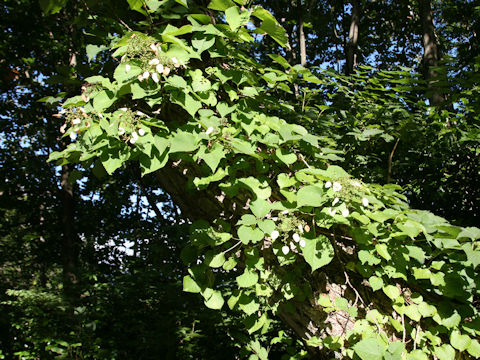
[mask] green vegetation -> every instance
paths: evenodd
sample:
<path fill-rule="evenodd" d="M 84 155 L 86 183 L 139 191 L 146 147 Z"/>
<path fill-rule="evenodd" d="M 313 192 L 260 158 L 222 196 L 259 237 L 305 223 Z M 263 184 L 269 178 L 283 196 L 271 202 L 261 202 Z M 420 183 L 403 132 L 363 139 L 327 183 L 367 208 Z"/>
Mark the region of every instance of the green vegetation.
<path fill-rule="evenodd" d="M 252 3 L 244 0 L 84 1 L 8 1 L 0 20 L 8 26 L 1 43 L 2 91 L 2 172 L 6 181 L 0 187 L 1 230 L 0 305 L 0 358 L 51 359 L 189 358 L 194 359 L 457 359 L 480 358 L 479 269 L 480 261 L 479 194 L 480 110 L 478 60 L 480 7 L 473 2 L 416 2 L 322 1 Z M 394 6 L 402 16 L 391 18 Z"/>

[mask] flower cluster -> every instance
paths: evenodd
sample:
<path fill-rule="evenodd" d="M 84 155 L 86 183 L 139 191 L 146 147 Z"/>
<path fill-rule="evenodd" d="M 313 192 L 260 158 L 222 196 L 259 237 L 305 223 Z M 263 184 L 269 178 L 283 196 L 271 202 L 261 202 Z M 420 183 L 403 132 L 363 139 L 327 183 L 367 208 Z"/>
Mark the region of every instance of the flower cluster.
<path fill-rule="evenodd" d="M 66 134 L 67 132 L 71 140 L 75 140 L 78 134 L 91 126 L 91 116 L 86 112 L 84 108 L 81 107 L 77 108 L 62 109 L 59 113 L 53 115 L 54 117 L 66 119 L 63 124 L 59 130 L 61 134 Z M 67 130 L 68 126 L 71 129 Z"/>
<path fill-rule="evenodd" d="M 119 110 L 118 117 L 120 120 L 118 127 L 118 135 L 123 137 L 123 139 L 133 145 L 137 142 L 139 138 L 145 135 L 148 128 L 144 127 L 141 122 L 141 118 L 146 116 L 145 114 L 139 111 L 135 112 L 135 114 L 132 110 L 125 108 L 120 108 Z"/>

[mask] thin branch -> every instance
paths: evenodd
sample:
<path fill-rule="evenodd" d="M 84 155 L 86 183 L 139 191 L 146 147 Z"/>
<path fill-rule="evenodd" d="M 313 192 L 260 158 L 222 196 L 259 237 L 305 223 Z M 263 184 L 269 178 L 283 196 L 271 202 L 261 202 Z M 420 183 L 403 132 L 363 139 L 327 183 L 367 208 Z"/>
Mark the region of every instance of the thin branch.
<path fill-rule="evenodd" d="M 389 156 L 388 163 L 388 169 L 387 180 L 387 184 L 390 183 L 391 178 L 392 164 L 394 153 L 397 147 L 400 140 L 400 138 L 398 138 L 395 143 L 393 148 Z"/>

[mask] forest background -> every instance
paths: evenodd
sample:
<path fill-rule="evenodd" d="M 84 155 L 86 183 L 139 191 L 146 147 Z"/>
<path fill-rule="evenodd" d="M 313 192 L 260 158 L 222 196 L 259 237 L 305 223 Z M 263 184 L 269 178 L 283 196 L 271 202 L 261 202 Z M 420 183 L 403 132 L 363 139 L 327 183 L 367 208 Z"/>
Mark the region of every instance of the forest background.
<path fill-rule="evenodd" d="M 59 104 L 89 88 L 88 78 L 97 75 L 111 76 L 122 59 L 109 51 L 122 35 L 136 30 L 152 36 L 163 30 L 163 41 L 174 43 L 181 32 L 166 40 L 166 24 L 181 24 L 191 13 L 207 16 L 213 24 L 224 22 L 237 32 L 231 37 L 242 54 L 256 62 L 256 69 L 264 69 L 262 80 L 272 92 L 263 105 L 276 114 L 322 138 L 321 155 L 324 163 L 339 165 L 361 182 L 384 185 L 406 196 L 410 207 L 429 211 L 448 220 L 452 230 L 445 231 L 463 246 L 467 239 L 473 244 L 461 262 L 460 280 L 472 285 L 463 289 L 451 288 L 442 293 L 454 307 L 464 302 L 479 310 L 478 247 L 480 215 L 479 158 L 480 3 L 476 1 L 277 0 L 273 1 L 188 1 L 6 0 L 1 3 L 0 78 L 0 170 L 3 180 L 0 186 L 0 358 L 11 359 L 233 359 L 290 359 L 331 357 L 334 352 L 356 358 L 397 358 L 393 346 L 366 354 L 357 340 L 351 340 L 353 352 L 348 352 L 348 342 L 331 335 L 329 345 L 309 335 L 287 316 L 273 316 L 259 325 L 228 304 L 216 311 L 206 296 L 184 292 L 184 277 L 190 274 L 184 248 L 191 249 L 190 222 L 198 219 L 198 204 L 180 195 L 155 172 L 136 162 L 95 161 L 88 166 L 47 161 L 51 152 L 63 152 L 77 135 L 62 136 L 63 119 L 58 119 Z M 426 355 L 442 359 L 480 357 L 479 318 L 475 313 L 462 314 L 462 321 L 451 328 L 444 321 L 427 335 L 428 319 L 403 331 L 403 343 L 416 359 Z M 222 263 L 224 270 L 215 270 L 225 293 L 234 289 L 237 274 Z M 194 49 L 210 54 L 189 65 L 193 69 L 212 59 L 214 31 Z M 243 24 L 240 15 L 259 5 L 273 13 L 279 24 L 264 15 Z M 357 318 L 352 299 L 346 304 L 325 302 L 322 306 Z M 306 159 L 288 159 L 289 153 L 279 149 L 276 160 L 293 170 Z M 376 247 L 376 257 L 360 261 L 368 268 L 392 257 Z M 346 274 L 371 270 L 346 268 L 343 285 L 350 280 Z M 383 316 L 369 322 L 380 331 Z M 431 352 L 419 353 L 421 340 Z M 440 255 L 426 252 L 427 262 Z M 241 31 L 252 30 L 251 40 Z M 413 230 L 412 240 L 423 231 Z M 233 18 L 226 10 L 236 8 Z M 388 298 L 390 287 L 382 288 Z M 294 301 L 300 295 L 292 289 Z M 257 312 L 243 309 L 248 316 Z M 406 314 L 413 322 L 418 317 Z"/>

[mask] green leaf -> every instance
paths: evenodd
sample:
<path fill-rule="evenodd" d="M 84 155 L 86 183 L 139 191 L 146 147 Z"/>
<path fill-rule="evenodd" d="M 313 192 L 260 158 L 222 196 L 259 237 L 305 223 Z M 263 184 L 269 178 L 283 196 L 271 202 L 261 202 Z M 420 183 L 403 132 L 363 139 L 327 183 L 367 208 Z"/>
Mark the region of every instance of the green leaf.
<path fill-rule="evenodd" d="M 250 226 L 243 225 L 238 228 L 237 234 L 238 233 L 239 238 L 242 242 L 245 245 L 250 243 L 251 242 L 256 243 L 262 240 L 264 236 L 264 233 L 258 228 L 253 228 Z"/>
<path fill-rule="evenodd" d="M 318 186 L 312 185 L 308 185 L 301 188 L 297 193 L 297 207 L 306 206 L 313 206 L 317 207 L 323 204 L 323 189 Z"/>
<path fill-rule="evenodd" d="M 383 288 L 384 293 L 391 299 L 394 301 L 400 296 L 400 291 L 396 286 L 390 285 L 388 285 Z"/>
<path fill-rule="evenodd" d="M 448 344 L 443 344 L 443 345 L 434 349 L 434 353 L 437 357 L 440 360 L 454 360 L 455 358 L 455 351 L 453 347 Z"/>
<path fill-rule="evenodd" d="M 225 256 L 224 256 L 223 252 L 216 254 L 212 251 L 211 251 L 206 254 L 205 258 L 205 262 L 209 267 L 216 268 L 220 267 L 224 264 L 225 260 Z"/>
<path fill-rule="evenodd" d="M 109 107 L 115 102 L 115 94 L 112 92 L 108 90 L 103 90 L 100 92 L 94 97 L 93 102 L 93 108 L 98 112 L 102 112 Z"/>
<path fill-rule="evenodd" d="M 402 359 L 402 355 L 405 351 L 405 345 L 400 341 L 394 341 L 396 342 L 391 342 L 388 346 L 387 351 L 384 356 L 384 360 L 400 360 Z"/>
<path fill-rule="evenodd" d="M 197 141 L 197 136 L 191 133 L 181 131 L 174 135 L 171 141 L 170 153 L 181 152 L 191 152 L 198 148 Z"/>
<path fill-rule="evenodd" d="M 382 278 L 374 276 L 372 276 L 368 280 L 374 292 L 382 288 L 384 284 Z"/>
<path fill-rule="evenodd" d="M 386 347 L 384 343 L 375 338 L 367 338 L 357 343 L 353 348 L 356 354 L 363 360 L 382 360 L 386 350 Z"/>
<path fill-rule="evenodd" d="M 197 50 L 198 54 L 200 54 L 206 50 L 207 50 L 212 47 L 215 43 L 215 37 L 211 35 L 198 35 L 193 39 L 192 40 L 192 44 L 193 48 Z"/>
<path fill-rule="evenodd" d="M 158 170 L 164 167 L 168 161 L 169 157 L 167 152 L 160 153 L 157 149 L 153 149 L 150 156 L 143 154 L 140 156 L 141 174 L 143 176 Z"/>
<path fill-rule="evenodd" d="M 185 275 L 183 279 L 183 291 L 193 293 L 200 293 L 201 291 L 201 289 L 199 285 L 188 275 Z"/>
<path fill-rule="evenodd" d="M 240 8 L 237 6 L 232 6 L 225 11 L 225 14 L 226 20 L 230 27 L 233 32 L 236 32 L 239 28 L 247 23 L 250 17 L 250 15 L 249 11 L 244 11 L 240 12 Z"/>
<path fill-rule="evenodd" d="M 141 0 L 127 0 L 131 9 L 136 11 L 144 15 L 147 15 L 146 11 L 142 8 L 143 4 L 143 1 Z"/>
<path fill-rule="evenodd" d="M 266 33 L 280 45 L 284 47 L 288 44 L 288 36 L 284 28 L 279 24 L 275 18 L 270 12 L 265 9 L 259 7 L 251 14 L 263 21 L 258 31 Z"/>
<path fill-rule="evenodd" d="M 380 256 L 381 256 L 386 260 L 388 261 L 391 260 L 391 257 L 389 253 L 387 245 L 382 243 L 383 244 L 377 244 L 376 243 L 375 248 Z"/>
<path fill-rule="evenodd" d="M 271 204 L 264 200 L 260 198 L 258 198 L 250 203 L 250 209 L 254 215 L 258 218 L 262 218 L 266 216 L 269 212 L 271 209 Z"/>
<path fill-rule="evenodd" d="M 287 165 L 290 165 L 297 161 L 297 156 L 293 153 L 286 151 L 288 150 L 278 148 L 276 151 L 276 155 L 281 161 Z"/>
<path fill-rule="evenodd" d="M 473 339 L 472 340 L 470 344 L 467 349 L 467 352 L 471 355 L 476 358 L 480 358 L 480 344 L 477 340 Z"/>
<path fill-rule="evenodd" d="M 334 254 L 334 250 L 328 238 L 322 235 L 318 237 L 313 239 L 306 239 L 306 245 L 302 250 L 305 260 L 310 266 L 312 268 L 312 272 L 323 266 L 327 265 L 333 258 Z"/>
<path fill-rule="evenodd" d="M 452 346 L 456 349 L 460 351 L 464 351 L 465 350 L 470 346 L 471 342 L 471 338 L 467 335 L 463 335 L 457 330 L 453 330 L 450 336 L 450 342 Z"/>
<path fill-rule="evenodd" d="M 480 229 L 476 227 L 465 227 L 467 228 L 463 228 L 462 231 L 458 234 L 457 239 L 464 238 L 468 238 L 473 240 L 480 239 Z"/>
<path fill-rule="evenodd" d="M 239 287 L 244 288 L 250 287 L 255 285 L 258 281 L 259 277 L 256 271 L 252 269 L 246 269 L 243 274 L 237 277 L 236 280 Z"/>
<path fill-rule="evenodd" d="M 229 0 L 213 0 L 209 3 L 208 8 L 210 9 L 220 11 L 224 11 L 233 6 L 235 6 L 235 4 L 233 1 Z"/>
<path fill-rule="evenodd" d="M 218 165 L 223 158 L 225 158 L 225 152 L 223 146 L 217 143 L 215 143 L 211 149 L 207 152 L 206 151 L 206 147 L 201 147 L 197 154 L 198 158 L 199 158 L 205 161 L 205 163 L 209 166 L 213 173 L 215 172 L 218 166 Z"/>
<path fill-rule="evenodd" d="M 43 13 L 46 15 L 54 14 L 61 10 L 66 4 L 68 0 L 39 0 L 40 7 Z"/>
<path fill-rule="evenodd" d="M 224 303 L 224 300 L 220 291 L 216 290 L 215 290 L 208 292 L 208 295 L 204 295 L 205 300 L 204 302 L 207 307 L 211 309 L 218 310 L 222 308 Z M 212 289 L 208 289 L 206 290 L 210 290 Z"/>
<path fill-rule="evenodd" d="M 429 360 L 427 354 L 421 350 L 414 350 L 407 355 L 407 360 Z"/>
<path fill-rule="evenodd" d="M 108 47 L 103 45 L 100 46 L 96 45 L 90 44 L 86 46 L 86 50 L 87 56 L 89 62 L 94 59 L 99 52 L 103 51 L 108 49 Z"/>

